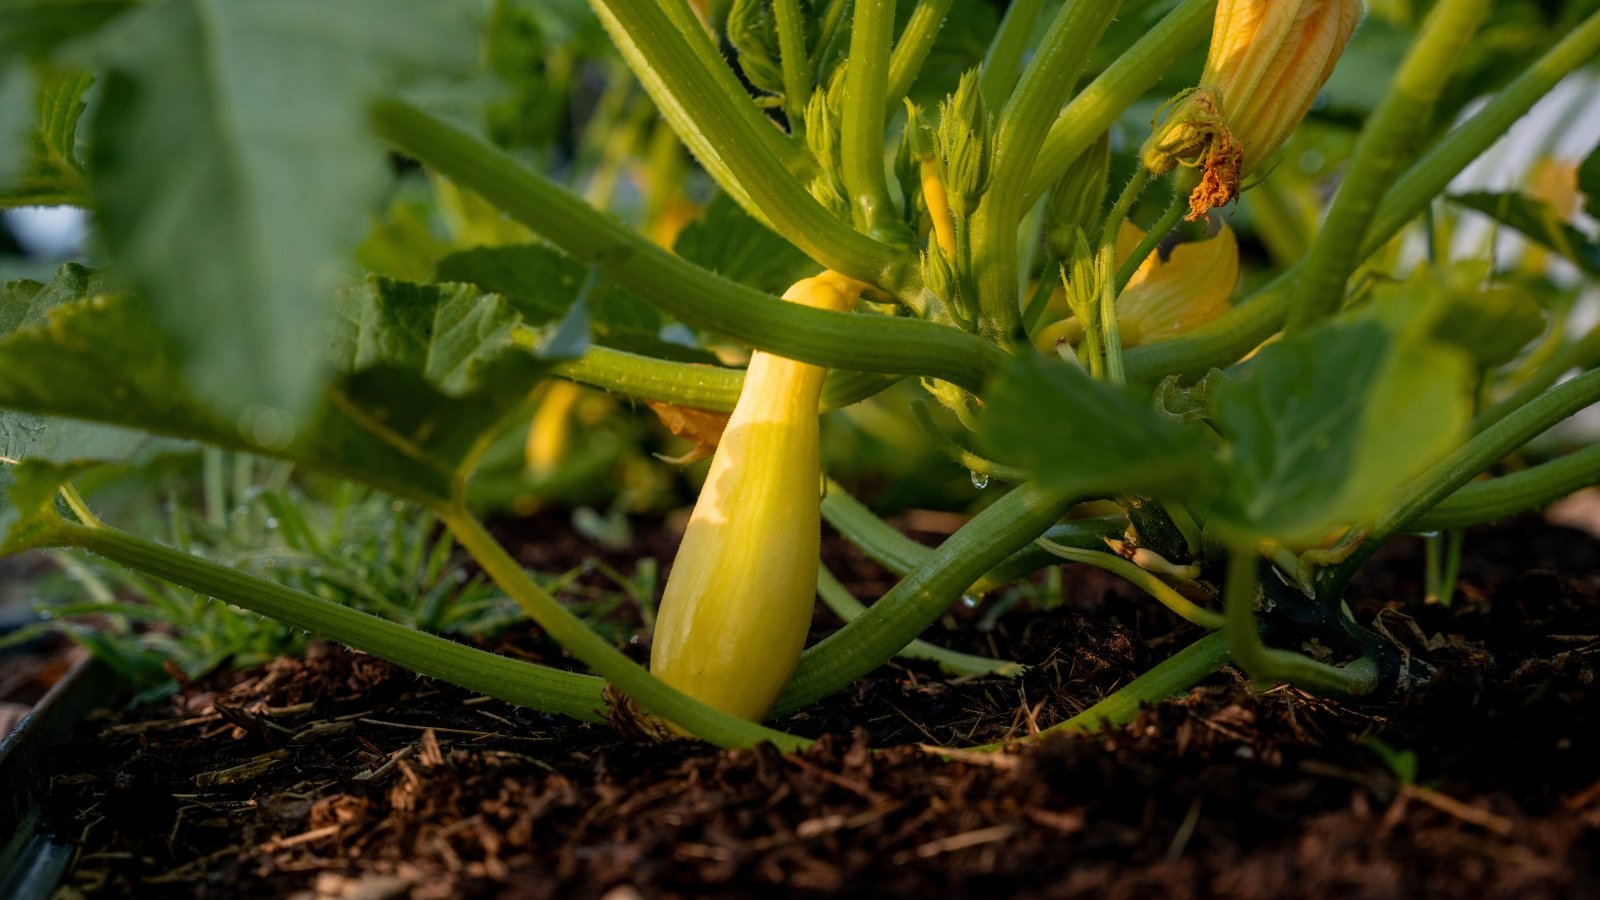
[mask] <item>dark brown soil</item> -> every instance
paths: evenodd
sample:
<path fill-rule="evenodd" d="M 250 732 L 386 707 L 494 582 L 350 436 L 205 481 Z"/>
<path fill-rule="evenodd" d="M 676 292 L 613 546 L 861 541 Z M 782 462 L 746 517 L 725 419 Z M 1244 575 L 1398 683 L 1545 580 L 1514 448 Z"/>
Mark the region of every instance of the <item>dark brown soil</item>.
<path fill-rule="evenodd" d="M 1592 683 L 1600 647 L 1600 580 L 1594 539 L 1532 520 L 1473 535 L 1455 608 L 1422 607 L 1418 546 L 1404 542 L 1373 562 L 1351 599 L 1364 621 L 1383 608 L 1385 624 L 1440 669 L 1438 679 L 1398 707 L 1354 708 L 1284 689 L 1258 693 L 1230 672 L 1104 736 L 1041 739 L 1004 754 L 939 756 L 917 744 L 966 745 L 1026 734 L 1078 712 L 1194 636 L 1164 612 L 1094 573 L 1072 572 L 1073 603 L 1052 612 L 1010 612 L 990 634 L 934 629 L 930 637 L 963 649 L 996 652 L 1034 665 L 1022 679 L 952 681 L 921 665 L 893 665 L 830 701 L 778 725 L 824 738 L 804 756 L 625 743 L 607 733 L 470 695 L 333 647 L 251 673 L 221 673 L 161 704 L 93 721 L 55 760 L 53 825 L 84 844 L 68 883 L 93 896 L 311 897 L 721 897 L 830 895 L 872 897 L 1590 897 L 1600 895 L 1600 694 Z M 829 552 L 860 595 L 883 589 L 884 575 L 836 546 Z M 1402 780 L 1373 742 L 1414 757 L 1415 781 Z M 528 637 L 518 651 L 552 658 L 551 649 Z"/>

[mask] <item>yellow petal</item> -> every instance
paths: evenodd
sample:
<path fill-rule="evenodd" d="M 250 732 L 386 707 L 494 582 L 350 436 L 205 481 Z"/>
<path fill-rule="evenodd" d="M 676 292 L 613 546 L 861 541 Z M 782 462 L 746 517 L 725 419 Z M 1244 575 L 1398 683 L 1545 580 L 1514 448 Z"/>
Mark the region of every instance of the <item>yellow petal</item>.
<path fill-rule="evenodd" d="M 1579 189 L 1579 165 L 1573 162 L 1546 157 L 1538 162 L 1532 173 L 1528 191 L 1531 197 L 1546 203 L 1562 221 L 1571 221 L 1578 207 Z"/>
<path fill-rule="evenodd" d="M 1239 275 L 1239 257 L 1236 236 L 1225 225 L 1219 234 L 1207 240 L 1179 245 L 1164 264 L 1160 264 L 1139 284 L 1131 284 L 1118 301 L 1118 318 L 1124 344 L 1130 346 L 1167 340 L 1205 324 L 1226 312 Z"/>
<path fill-rule="evenodd" d="M 1122 267 L 1137 248 L 1138 244 L 1145 239 L 1148 233 L 1129 220 L 1124 220 L 1119 229 L 1116 245 L 1116 257 L 1118 268 Z M 1153 250 L 1142 262 L 1128 283 L 1129 288 L 1147 279 L 1159 264 L 1159 251 Z"/>

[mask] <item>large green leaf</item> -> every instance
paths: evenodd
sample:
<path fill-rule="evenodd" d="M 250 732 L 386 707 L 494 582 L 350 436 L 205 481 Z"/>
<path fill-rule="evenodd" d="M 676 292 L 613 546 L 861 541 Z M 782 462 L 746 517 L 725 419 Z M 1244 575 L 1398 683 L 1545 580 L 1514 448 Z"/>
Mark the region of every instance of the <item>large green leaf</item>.
<path fill-rule="evenodd" d="M 1225 487 L 1212 506 L 1212 520 L 1244 536 L 1273 538 L 1290 544 L 1315 543 L 1334 527 L 1370 520 L 1394 490 L 1459 444 L 1469 419 L 1471 370 L 1464 354 L 1423 338 L 1403 339 L 1385 323 L 1370 317 L 1326 325 L 1312 332 L 1272 344 L 1211 393 L 1212 421 L 1224 437 Z"/>
<path fill-rule="evenodd" d="M 1492 283 L 1490 262 L 1483 260 L 1420 266 L 1404 281 L 1381 283 L 1372 290 L 1371 310 L 1362 314 L 1379 317 L 1398 332 L 1439 341 L 1463 351 L 1481 367 L 1490 368 L 1509 362 L 1547 329 L 1547 318 L 1544 310 L 1529 292 L 1509 284 Z"/>
<path fill-rule="evenodd" d="M 1189 497 L 1206 490 L 1216 468 L 1196 425 L 1177 422 L 1157 411 L 1148 399 L 1091 379 L 1080 367 L 1029 357 L 1014 362 L 987 391 L 979 430 L 983 444 L 995 458 L 1023 465 L 1038 481 L 1087 495 L 1130 492 L 1162 497 Z"/>
<path fill-rule="evenodd" d="M 139 299 L 124 294 L 100 294 L 82 270 L 68 266 L 52 286 L 12 286 L 0 300 L 0 408 L 118 425 L 278 455 L 371 483 L 398 494 L 425 500 L 450 499 L 498 424 L 524 403 L 544 366 L 511 342 L 520 319 L 506 301 L 461 285 L 419 286 L 376 280 L 339 298 L 336 332 L 320 353 L 309 351 L 301 363 L 340 372 L 319 398 L 314 414 L 299 418 L 259 403 L 224 409 L 201 400 Z M 84 291 L 69 303 L 48 303 L 40 298 L 60 298 L 76 286 Z M 0 421 L 25 424 L 16 412 L 4 412 Z M 17 458 L 37 455 L 25 448 Z"/>
<path fill-rule="evenodd" d="M 80 72 L 57 70 L 38 73 L 37 78 L 14 74 L 1 89 L 9 91 L 16 85 L 32 88 L 31 114 L 25 137 L 21 165 L 16 171 L 0 171 L 0 208 L 34 205 L 82 205 L 87 202 L 87 184 L 76 148 L 77 127 L 84 108 L 83 97 L 93 82 L 92 76 Z"/>
<path fill-rule="evenodd" d="M 135 6 L 135 0 L 0 0 L 0 59 L 12 59 L 27 56 L 37 58 L 50 53 L 60 43 L 91 32 L 121 13 Z"/>
<path fill-rule="evenodd" d="M 1516 193 L 1476 192 L 1449 196 L 1451 201 L 1483 213 L 1520 232 L 1529 239 L 1562 256 L 1591 277 L 1600 277 L 1600 244 L 1561 218 L 1547 203 Z"/>
<path fill-rule="evenodd" d="M 530 244 L 472 248 L 441 258 L 434 274 L 437 281 L 467 283 L 506 297 L 531 325 L 564 321 L 584 288 L 590 270 L 545 245 Z M 586 310 L 594 341 L 615 349 L 672 360 L 716 364 L 718 359 L 707 352 L 662 339 L 663 316 L 634 296 L 611 285 L 594 284 L 586 298 Z"/>
<path fill-rule="evenodd" d="M 90 167 L 99 232 L 107 249 L 147 300 L 152 317 L 169 335 L 203 399 L 225 405 L 256 402 L 302 414 L 326 373 L 305 361 L 326 326 L 326 298 L 360 238 L 367 211 L 386 181 L 385 154 L 366 128 L 366 105 L 416 73 L 465 69 L 476 50 L 469 4 L 398 0 L 170 0 L 141 6 L 102 29 L 83 57 L 102 70 L 102 97 L 91 120 Z"/>
<path fill-rule="evenodd" d="M 72 465 L 94 461 L 117 461 L 127 458 L 145 443 L 144 434 L 110 426 L 0 410 L 0 470 L 0 535 L 12 526 L 16 513 L 2 498 L 12 487 L 14 464 L 32 459 Z M 0 336 L 22 327 L 41 327 L 52 308 L 104 286 L 104 282 L 79 266 L 66 266 L 50 286 L 25 281 L 0 285 Z"/>

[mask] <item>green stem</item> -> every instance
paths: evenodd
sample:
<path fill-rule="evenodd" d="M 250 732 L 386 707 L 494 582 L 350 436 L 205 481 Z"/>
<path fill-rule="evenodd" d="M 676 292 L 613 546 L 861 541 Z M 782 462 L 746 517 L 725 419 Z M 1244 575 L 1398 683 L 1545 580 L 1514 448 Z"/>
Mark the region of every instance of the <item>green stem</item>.
<path fill-rule="evenodd" d="M 784 112 L 792 134 L 803 135 L 805 107 L 811 96 L 814 78 L 805 42 L 805 22 L 799 0 L 774 0 L 774 10 L 779 37 L 780 61 L 784 85 Z"/>
<path fill-rule="evenodd" d="M 805 652 L 793 678 L 778 702 L 775 716 L 798 709 L 838 690 L 883 664 L 937 619 L 957 597 L 987 571 L 1049 528 L 1072 503 L 1074 496 L 1029 482 L 1010 491 L 977 515 L 930 554 L 924 563 L 894 586 L 863 615 Z"/>
<path fill-rule="evenodd" d="M 1182 695 L 1203 679 L 1220 670 L 1228 661 L 1227 631 L 1218 631 L 1201 638 L 1076 716 L 1028 737 L 975 748 L 979 750 L 997 750 L 1057 734 L 1091 734 L 1133 722 L 1143 708 L 1174 696 Z"/>
<path fill-rule="evenodd" d="M 1053 123 L 1027 177 L 1023 203 L 1030 204 L 1066 174 L 1067 169 L 1107 131 L 1128 107 L 1140 100 L 1179 59 L 1211 33 L 1217 0 L 1187 0 L 1165 17 L 1078 94 Z"/>
<path fill-rule="evenodd" d="M 1154 574 L 1118 555 L 1102 551 L 1071 548 L 1042 538 L 1035 542 L 1054 556 L 1073 562 L 1087 564 L 1121 577 L 1147 593 L 1182 618 L 1201 627 L 1214 630 L 1224 626 L 1222 615 L 1200 607 L 1161 580 Z"/>
<path fill-rule="evenodd" d="M 1151 180 L 1152 174 L 1149 170 L 1141 165 L 1127 183 L 1107 216 L 1102 231 L 1099 246 L 1115 246 L 1122 223 L 1128 218 L 1134 205 Z"/>
<path fill-rule="evenodd" d="M 540 587 L 469 512 L 458 508 L 437 511 L 458 542 L 488 574 L 550 637 L 648 711 L 674 723 L 706 741 L 724 747 L 751 747 L 767 741 L 785 750 L 801 750 L 811 742 L 752 723 L 702 704 L 664 683 L 602 638 Z"/>
<path fill-rule="evenodd" d="M 843 20 L 845 10 L 850 6 L 851 0 L 831 0 L 822 18 L 818 40 L 811 50 L 810 65 L 813 72 L 821 71 L 829 48 L 835 43 L 838 29 Z"/>
<path fill-rule="evenodd" d="M 955 383 L 974 391 L 981 390 L 988 372 L 1004 362 L 1006 356 L 990 344 L 946 326 L 908 318 L 837 313 L 782 302 L 700 268 L 650 242 L 613 217 L 600 213 L 545 177 L 482 140 L 407 104 L 390 101 L 376 104 L 372 113 L 380 134 L 408 154 L 461 185 L 478 192 L 512 217 L 537 231 L 582 263 L 602 266 L 607 277 L 636 296 L 687 323 L 787 357 L 830 367 L 901 374 L 921 374 Z"/>
<path fill-rule="evenodd" d="M 834 217 L 775 156 L 762 129 L 774 131 L 774 126 L 757 115 L 748 101 L 736 102 L 720 90 L 703 56 L 673 27 L 658 0 L 589 0 L 604 25 L 678 133 L 704 163 L 702 151 L 712 155 L 713 164 L 724 168 L 732 184 L 770 225 L 823 266 L 899 296 L 918 297 L 922 292 L 917 256 L 890 247 L 860 233 Z M 666 112 L 674 108 L 683 110 L 688 122 Z"/>
<path fill-rule="evenodd" d="M 1051 253 L 1047 252 L 1037 281 L 1033 293 L 1023 311 L 1023 323 L 1031 341 L 1038 331 L 1052 294 L 1059 283 L 1060 261 Z"/>
<path fill-rule="evenodd" d="M 1074 90 L 1093 49 L 1120 6 L 1120 0 L 1066 0 L 999 116 L 996 128 L 991 183 L 973 219 L 973 266 L 977 280 L 981 334 L 1000 346 L 1025 345 L 1028 339 L 1022 324 L 1019 297 L 1017 229 L 1029 205 L 1025 197 L 1027 180 L 1050 126 Z"/>
<path fill-rule="evenodd" d="M 1455 176 L 1502 137 L 1536 103 L 1568 75 L 1600 54 L 1600 15 L 1591 16 L 1496 95 L 1469 121 L 1452 131 L 1398 179 L 1384 197 L 1373 226 L 1358 254 L 1364 260 L 1383 246 L 1424 210 Z M 1301 270 L 1297 265 L 1256 291 L 1252 298 L 1205 326 L 1179 338 L 1133 348 L 1127 356 L 1128 378 L 1137 383 L 1151 383 L 1169 375 L 1200 376 L 1213 367 L 1232 364 L 1280 328 L 1288 311 L 1290 288 Z"/>
<path fill-rule="evenodd" d="M 1009 6 L 983 61 L 980 78 L 980 90 L 989 108 L 1000 108 L 1008 99 L 1017 82 L 1031 37 L 1044 6 L 1044 0 L 1015 0 Z"/>
<path fill-rule="evenodd" d="M 828 479 L 821 507 L 823 518 L 836 530 L 873 560 L 897 576 L 905 576 L 920 567 L 934 554 L 934 550 L 906 536 L 874 514 L 835 481 Z M 1055 562 L 1054 557 L 1032 542 L 1008 557 L 980 578 L 965 592 L 981 596 Z M 1082 548 L 1104 547 L 1104 538 L 1120 535 L 1129 524 L 1125 517 L 1109 516 L 1061 523 L 1046 530 L 1044 537 L 1058 544 Z"/>
<path fill-rule="evenodd" d="M 744 382 L 744 370 L 701 364 L 677 362 L 627 352 L 592 344 L 581 357 L 552 365 L 553 373 L 573 381 L 638 398 L 721 412 L 730 412 L 736 403 Z M 895 376 L 831 369 L 826 377 L 821 398 L 821 410 L 825 412 L 844 408 L 881 393 L 900 380 Z M 531 348 L 537 346 L 539 335 L 534 329 L 522 329 L 512 335 L 517 344 Z"/>
<path fill-rule="evenodd" d="M 801 179 L 809 178 L 815 171 L 815 162 L 800 144 L 772 128 L 721 55 L 695 13 L 684 0 L 660 0 L 660 11 L 671 23 L 681 40 L 694 54 L 699 70 L 696 74 L 699 87 L 715 94 L 720 108 L 744 120 L 754 131 L 770 153 L 779 160 L 785 169 Z M 672 128 L 703 163 L 711 158 L 706 170 L 734 197 L 747 197 L 736 185 L 731 189 L 732 180 L 726 168 L 695 124 L 695 107 L 668 93 L 653 70 L 639 76 Z M 637 46 L 618 41 L 631 68 L 637 72 L 640 60 Z"/>
<path fill-rule="evenodd" d="M 1362 260 L 1359 253 L 1406 149 L 1420 138 L 1443 91 L 1471 39 L 1488 14 L 1489 0 L 1441 0 L 1430 12 L 1417 39 L 1406 56 L 1388 93 L 1361 133 L 1339 190 L 1302 269 L 1290 315 L 1289 331 L 1304 331 L 1337 312 L 1343 303 L 1346 283 Z"/>
<path fill-rule="evenodd" d="M 1116 293 L 1119 297 L 1140 266 L 1180 222 L 1187 208 L 1187 192 L 1182 190 L 1175 180 L 1172 200 L 1165 212 L 1141 240 L 1127 260 L 1123 261 L 1116 274 Z"/>
<path fill-rule="evenodd" d="M 919 426 L 938 450 L 955 463 L 975 473 L 1012 483 L 1019 483 L 1027 479 L 1028 473 L 1022 469 L 994 462 L 969 450 L 943 431 L 933 419 L 927 402 L 920 397 L 911 401 L 910 408 Z"/>
<path fill-rule="evenodd" d="M 1487 481 L 1467 484 L 1407 525 L 1407 531 L 1432 532 L 1488 523 L 1549 504 L 1585 487 L 1600 484 L 1600 444 L 1592 444 L 1577 451 L 1527 469 Z"/>
<path fill-rule="evenodd" d="M 888 191 L 885 163 L 886 104 L 895 4 L 893 0 L 856 3 L 852 24 L 849 64 L 847 68 L 841 120 L 841 176 L 852 201 L 853 218 L 858 227 L 882 241 L 905 230 Z"/>
<path fill-rule="evenodd" d="M 150 542 L 119 529 L 62 522 L 56 526 L 50 545 L 82 548 L 135 570 L 146 573 L 295 627 L 322 634 L 353 648 L 396 663 L 422 674 L 521 706 L 570 716 L 585 721 L 604 721 L 603 680 L 505 658 L 434 636 Z"/>
<path fill-rule="evenodd" d="M 1483 431 L 1403 488 L 1399 496 L 1376 521 L 1361 545 L 1341 565 L 1318 574 L 1317 596 L 1341 596 L 1351 577 L 1377 550 L 1479 474 L 1549 428 L 1600 400 L 1600 371 L 1591 371 L 1555 388 Z"/>
<path fill-rule="evenodd" d="M 1224 599 L 1229 654 L 1236 663 L 1258 682 L 1286 682 L 1311 691 L 1339 696 L 1364 696 L 1377 688 L 1378 672 L 1372 661 L 1363 657 L 1342 668 L 1327 664 L 1300 653 L 1267 647 L 1262 641 L 1257 625 L 1255 611 L 1259 591 L 1257 577 L 1261 558 L 1247 542 L 1230 547 Z"/>
<path fill-rule="evenodd" d="M 1105 362 L 1105 378 L 1110 384 L 1120 387 L 1126 385 L 1126 378 L 1122 340 L 1120 336 L 1120 322 L 1116 310 L 1117 293 L 1114 283 L 1114 244 L 1099 248 L 1102 260 L 1098 268 L 1104 279 L 1099 286 L 1100 300 L 1098 316 L 1100 348 Z"/>
<path fill-rule="evenodd" d="M 996 675 L 1006 677 L 1014 677 L 1023 673 L 1026 667 L 1013 661 L 999 660 L 954 651 L 917 639 L 905 646 L 897 655 L 902 658 L 932 661 L 948 674 L 970 676 Z M 819 566 L 818 579 L 818 593 L 827 607 L 847 624 L 866 612 L 867 607 L 858 600 L 823 566 Z"/>
<path fill-rule="evenodd" d="M 891 113 L 909 92 L 935 41 L 954 0 L 919 0 L 908 21 L 904 30 L 895 44 L 890 63 L 886 105 Z"/>
<path fill-rule="evenodd" d="M 1477 416 L 1472 423 L 1472 432 L 1477 433 L 1494 424 L 1556 384 L 1562 376 L 1574 369 L 1588 369 L 1600 362 L 1600 328 L 1591 328 L 1584 336 L 1559 348 L 1530 376 L 1509 395 Z"/>
<path fill-rule="evenodd" d="M 1464 536 L 1460 529 L 1452 529 L 1446 532 L 1429 535 L 1425 542 L 1425 602 L 1435 603 L 1448 608 L 1452 604 L 1463 554 Z"/>

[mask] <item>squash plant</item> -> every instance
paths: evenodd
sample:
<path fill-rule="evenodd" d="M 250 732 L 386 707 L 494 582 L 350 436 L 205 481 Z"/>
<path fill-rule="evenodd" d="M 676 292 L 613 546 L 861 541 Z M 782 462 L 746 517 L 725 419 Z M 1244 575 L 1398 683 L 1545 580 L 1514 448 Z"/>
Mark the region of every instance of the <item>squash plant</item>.
<path fill-rule="evenodd" d="M 1593 336 L 1573 336 L 1485 261 L 1440 256 L 1404 272 L 1389 248 L 1421 218 L 1433 224 L 1450 182 L 1549 91 L 1600 53 L 1600 13 L 1581 1 L 1560 8 L 1560 41 L 1486 64 L 1480 40 L 1498 12 L 1488 0 L 1438 0 L 1421 16 L 1387 3 L 1382 21 L 1408 45 L 1366 117 L 1321 220 L 1277 276 L 1235 298 L 1239 248 L 1226 220 L 1242 192 L 1273 190 L 1278 152 L 1335 69 L 1363 11 L 1358 0 L 1063 0 L 1014 0 L 974 68 L 921 104 L 909 101 L 948 17 L 974 5 L 953 0 L 589 0 L 588 5 L 658 114 L 720 192 L 721 214 L 801 262 L 784 303 L 771 266 L 706 265 L 666 249 L 553 180 L 553 163 L 510 148 L 577 76 L 550 63 L 527 7 L 392 0 L 1 0 L 2 200 L 92 209 L 96 269 L 66 265 L 50 283 L 12 282 L 0 294 L 0 422 L 6 552 L 75 547 L 508 702 L 660 735 L 673 730 L 727 746 L 806 743 L 760 723 L 838 691 L 907 647 L 958 598 L 998 589 L 1064 558 L 1122 575 L 1210 633 L 1062 728 L 1117 721 L 1232 661 L 1255 678 L 1358 699 L 1407 690 L 1428 673 L 1351 615 L 1342 594 L 1361 563 L 1400 532 L 1455 529 L 1537 506 L 1600 479 L 1595 447 L 1497 478 L 1476 479 L 1530 440 L 1600 398 Z M 256 453 L 373 486 L 431 509 L 489 577 L 594 674 L 562 671 L 488 654 L 174 549 L 100 521 L 71 481 L 92 467 L 128 458 L 155 436 Z M 670 584 L 654 676 L 587 627 L 519 567 L 473 512 L 474 474 L 507 423 L 526 419 L 547 379 L 578 381 L 680 410 L 735 413 Z M 907 541 L 817 471 L 816 412 L 862 402 L 909 378 L 931 438 L 999 496 L 935 549 Z M 356 242 L 388 175 L 386 151 L 424 167 L 440 193 L 480 210 L 480 247 L 428 265 Z M 818 513 L 902 579 L 836 633 L 800 654 L 812 592 L 839 593 L 828 576 L 815 581 Z M 657 335 L 609 328 L 594 312 L 622 296 L 639 309 L 755 350 L 749 371 L 708 363 Z M 1526 196 L 1463 197 L 1595 274 L 1592 237 Z M 1150 95 L 1163 96 L 1129 178 L 1114 184 L 1110 134 Z M 494 71 L 535 71 L 510 98 L 487 89 L 475 62 L 481 44 Z M 1163 183 L 1171 194 L 1147 231 L 1128 220 Z M 1189 84 L 1167 77 L 1188 52 L 1206 47 L 1204 72 Z M 1182 218 L 1213 222 L 1211 237 L 1177 229 Z M 1593 161 L 1581 173 L 1593 203 L 1600 175 Z M 1068 517 L 1085 500 L 1102 515 Z"/>

